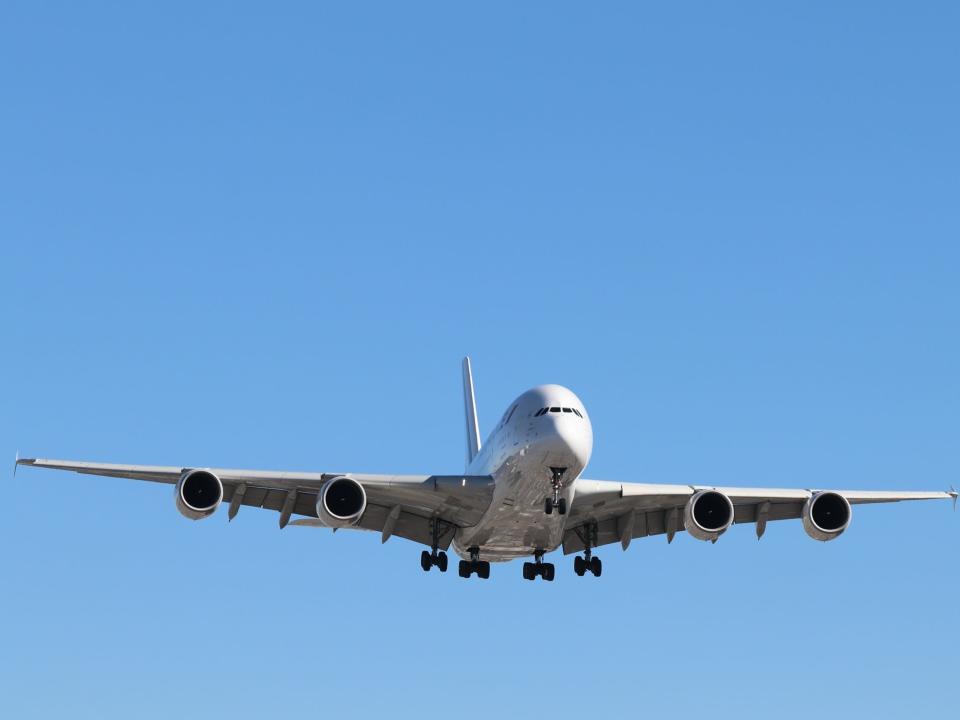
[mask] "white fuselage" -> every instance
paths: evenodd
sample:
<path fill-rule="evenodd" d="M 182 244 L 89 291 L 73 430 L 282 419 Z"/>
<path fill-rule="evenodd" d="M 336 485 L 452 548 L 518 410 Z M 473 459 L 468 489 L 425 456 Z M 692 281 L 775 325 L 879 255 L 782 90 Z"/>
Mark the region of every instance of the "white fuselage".
<path fill-rule="evenodd" d="M 559 385 L 543 385 L 525 392 L 513 402 L 467 469 L 469 475 L 491 475 L 495 480 L 493 501 L 478 525 L 459 529 L 452 545 L 461 557 L 468 558 L 470 548 L 477 548 L 483 561 L 504 561 L 556 549 L 562 542 L 566 515 L 545 512 L 544 500 L 553 494 L 553 468 L 563 468 L 561 495 L 569 507 L 572 503 L 576 480 L 588 463 L 592 450 L 592 428 L 584 406 L 573 392 Z"/>

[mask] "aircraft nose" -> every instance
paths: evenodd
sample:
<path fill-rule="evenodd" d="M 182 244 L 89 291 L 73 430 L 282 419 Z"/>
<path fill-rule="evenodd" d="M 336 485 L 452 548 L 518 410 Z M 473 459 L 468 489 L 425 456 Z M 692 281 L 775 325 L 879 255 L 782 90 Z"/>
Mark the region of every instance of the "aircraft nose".
<path fill-rule="evenodd" d="M 571 424 L 570 426 L 561 430 L 564 441 L 576 459 L 579 466 L 584 468 L 589 460 L 592 449 L 592 433 L 586 428 L 576 425 Z"/>
<path fill-rule="evenodd" d="M 589 460 L 592 450 L 592 431 L 586 418 L 559 416 L 552 418 L 556 450 L 570 456 L 571 463 L 581 468 L 585 467 Z"/>

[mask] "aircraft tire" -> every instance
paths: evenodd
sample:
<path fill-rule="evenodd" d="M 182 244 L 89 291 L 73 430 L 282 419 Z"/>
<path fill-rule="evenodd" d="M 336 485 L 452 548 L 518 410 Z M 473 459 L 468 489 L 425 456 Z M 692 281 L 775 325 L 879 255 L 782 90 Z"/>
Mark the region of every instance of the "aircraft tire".
<path fill-rule="evenodd" d="M 590 563 L 590 570 L 595 577 L 600 577 L 602 573 L 602 565 L 601 560 L 597 557 L 592 557 Z"/>

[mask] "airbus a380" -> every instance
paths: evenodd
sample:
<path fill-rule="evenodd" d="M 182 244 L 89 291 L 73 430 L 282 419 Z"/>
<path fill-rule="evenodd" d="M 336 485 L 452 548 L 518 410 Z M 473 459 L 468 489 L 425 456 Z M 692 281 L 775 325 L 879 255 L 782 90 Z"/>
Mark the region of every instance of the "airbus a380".
<path fill-rule="evenodd" d="M 588 412 L 573 391 L 558 385 L 543 385 L 524 392 L 508 408 L 485 442 L 481 445 L 470 359 L 463 359 L 463 384 L 466 415 L 467 461 L 464 474 L 418 476 L 323 472 L 282 472 L 191 467 L 126 465 L 40 459 L 18 459 L 16 464 L 174 484 L 176 508 L 188 519 L 209 518 L 226 502 L 230 521 L 244 505 L 279 511 L 279 526 L 296 525 L 335 529 L 355 528 L 380 532 L 383 543 L 395 535 L 428 546 L 421 555 L 421 569 L 447 571 L 447 548 L 460 555 L 459 576 L 489 578 L 490 564 L 524 557 L 523 578 L 553 581 L 556 569 L 543 556 L 562 547 L 564 554 L 577 554 L 573 562 L 575 574 L 601 576 L 602 564 L 594 549 L 618 541 L 625 551 L 633 539 L 664 534 L 669 543 L 680 530 L 701 541 L 714 542 L 735 523 L 754 523 L 759 539 L 769 521 L 798 518 L 809 537 L 823 542 L 838 538 L 851 523 L 851 505 L 932 499 L 957 499 L 957 492 L 908 492 L 746 488 L 616 482 L 581 478 L 592 452 L 592 430 Z"/>

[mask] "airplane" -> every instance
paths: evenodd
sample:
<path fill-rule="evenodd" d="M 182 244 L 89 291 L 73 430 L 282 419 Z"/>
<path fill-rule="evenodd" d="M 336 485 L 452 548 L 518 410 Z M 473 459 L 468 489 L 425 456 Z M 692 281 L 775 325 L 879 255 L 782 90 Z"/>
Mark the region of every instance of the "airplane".
<path fill-rule="evenodd" d="M 574 557 L 575 575 L 601 577 L 603 567 L 596 548 L 618 542 L 625 551 L 634 539 L 664 534 L 669 544 L 681 530 L 698 540 L 715 543 L 733 524 L 753 523 L 759 540 L 771 520 L 801 519 L 804 532 L 817 541 L 833 541 L 850 525 L 853 505 L 931 499 L 952 499 L 956 507 L 958 492 L 881 491 L 747 488 L 667 484 L 645 484 L 581 478 L 592 452 L 592 427 L 585 406 L 572 391 L 559 385 L 542 385 L 526 391 L 510 404 L 485 443 L 481 443 L 470 357 L 462 362 L 467 448 L 465 473 L 453 475 L 381 475 L 333 472 L 287 472 L 189 467 L 108 464 L 18 457 L 15 464 L 103 476 L 143 480 L 175 485 L 175 508 L 191 521 L 211 517 L 223 503 L 228 505 L 228 520 L 233 521 L 242 505 L 278 510 L 280 529 L 292 525 L 334 529 L 361 529 L 379 532 L 384 543 L 395 535 L 426 546 L 420 556 L 422 571 L 447 571 L 450 547 L 460 556 L 459 577 L 489 579 L 491 563 L 523 558 L 523 579 L 553 581 L 556 567 L 543 558 L 558 549 Z"/>

